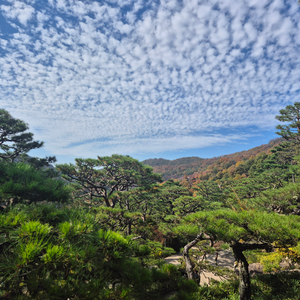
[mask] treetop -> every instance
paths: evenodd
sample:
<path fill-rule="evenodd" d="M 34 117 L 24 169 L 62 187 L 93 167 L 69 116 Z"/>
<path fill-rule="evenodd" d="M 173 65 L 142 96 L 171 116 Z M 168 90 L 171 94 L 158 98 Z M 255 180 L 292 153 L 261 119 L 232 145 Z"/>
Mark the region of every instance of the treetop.
<path fill-rule="evenodd" d="M 0 152 L 0 158 L 7 160 L 9 159 L 12 160 L 18 156 L 19 154 L 26 153 L 33 149 L 39 148 L 43 146 L 43 142 L 33 140 L 33 133 L 26 132 L 29 128 L 27 124 L 23 121 L 12 117 L 9 112 L 4 109 L 0 109 L 0 148 L 3 152 Z"/>

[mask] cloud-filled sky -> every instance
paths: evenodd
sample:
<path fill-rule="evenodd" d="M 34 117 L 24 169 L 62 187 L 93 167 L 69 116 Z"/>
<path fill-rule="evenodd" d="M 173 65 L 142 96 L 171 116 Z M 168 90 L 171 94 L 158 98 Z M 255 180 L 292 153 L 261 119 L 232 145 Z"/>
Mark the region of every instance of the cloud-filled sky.
<path fill-rule="evenodd" d="M 300 7 L 296 0 L 160 0 L 108 0 L 104 1 L 86 0 L 0 0 L 0 107 L 7 109 L 13 116 L 26 121 L 36 138 L 45 142 L 43 154 L 56 155 L 60 162 L 70 161 L 77 157 L 96 157 L 115 153 L 126 154 L 142 159 L 152 157 L 172 158 L 193 155 L 208 157 L 250 148 L 275 136 L 275 115 L 287 105 L 300 100 Z"/>

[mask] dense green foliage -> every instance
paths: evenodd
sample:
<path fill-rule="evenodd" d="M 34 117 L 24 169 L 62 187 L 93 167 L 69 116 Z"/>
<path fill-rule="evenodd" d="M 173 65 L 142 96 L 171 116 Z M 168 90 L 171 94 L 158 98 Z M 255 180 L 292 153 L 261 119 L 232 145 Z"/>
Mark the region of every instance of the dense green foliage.
<path fill-rule="evenodd" d="M 285 274 L 284 273 L 272 274 L 266 274 L 254 277 L 252 280 L 252 300 L 298 300 L 300 292 L 300 273 L 297 272 Z M 219 282 L 214 282 L 210 287 L 206 286 L 200 288 L 197 294 L 194 299 L 201 300 L 239 300 L 238 285 L 238 281 L 234 280 L 235 281 Z"/>
<path fill-rule="evenodd" d="M 221 209 L 223 210 L 205 211 L 192 214 L 185 217 L 183 227 L 178 226 L 178 229 L 185 234 L 196 234 L 202 231 L 212 236 L 213 240 L 227 242 L 231 245 L 238 243 L 242 240 L 242 243 L 250 242 L 269 243 L 274 243 L 278 245 L 295 246 L 300 238 L 300 218 L 297 216 L 285 216 L 274 213 L 262 212 L 252 210 L 234 211 L 230 209 Z M 191 224 L 191 226 L 186 226 L 186 224 Z"/>
<path fill-rule="evenodd" d="M 294 105 L 288 105 L 286 108 L 279 111 L 280 115 L 276 116 L 276 119 L 282 122 L 287 122 L 290 124 L 286 125 L 279 125 L 275 128 L 281 131 L 275 133 L 280 135 L 285 139 L 291 141 L 291 140 L 299 142 L 300 140 L 300 102 L 295 102 Z"/>
<path fill-rule="evenodd" d="M 1 215 L 0 222 L 1 245 L 0 268 L 1 283 L 0 288 L 2 296 L 17 299 L 64 299 L 68 298 L 93 299 L 161 299 L 161 295 L 171 290 L 178 290 L 195 291 L 196 287 L 191 283 L 185 282 L 176 268 L 171 265 L 164 265 L 154 268 L 149 268 L 148 262 L 154 254 L 149 245 L 141 244 L 123 236 L 117 232 L 103 229 L 98 221 L 99 215 L 97 209 L 92 212 L 81 209 L 71 209 L 65 206 L 58 209 L 53 205 L 33 205 L 29 206 L 18 206 Z"/>
<path fill-rule="evenodd" d="M 76 159 L 76 165 L 68 164 L 57 165 L 57 169 L 61 172 L 66 180 L 75 183 L 75 187 L 77 191 L 75 197 L 80 197 L 86 199 L 92 204 L 96 201 L 100 204 L 104 203 L 108 207 L 115 207 L 117 198 L 112 199 L 112 195 L 116 192 L 123 192 L 135 187 L 146 187 L 161 180 L 160 175 L 153 173 L 152 167 L 145 166 L 137 160 L 134 159 L 128 156 L 117 155 L 113 155 L 110 157 L 98 157 L 98 159 Z"/>
<path fill-rule="evenodd" d="M 33 149 L 39 148 L 43 146 L 43 142 L 35 141 L 33 139 L 33 134 L 27 131 L 29 126 L 21 120 L 13 118 L 6 110 L 0 108 L 0 147 L 1 151 L 0 154 L 0 158 L 6 160 L 12 160 L 18 156 L 19 154 L 26 153 Z"/>
<path fill-rule="evenodd" d="M 70 191 L 70 187 L 66 186 L 63 181 L 52 176 L 57 176 L 56 172 L 48 172 L 48 170 L 37 170 L 29 164 L 20 163 L 0 162 L 0 198 L 2 202 L 14 204 L 22 202 L 29 204 L 33 202 L 36 203 L 42 201 L 61 202 L 65 202 L 69 199 Z"/>
<path fill-rule="evenodd" d="M 170 162 L 159 160 L 153 162 L 157 169 L 161 163 L 168 165 L 169 170 L 184 170 L 190 163 L 194 166 L 184 174 L 197 172 L 193 179 L 185 175 L 181 181 L 171 180 L 163 182 L 159 174 L 154 173 L 153 169 L 128 156 L 115 155 L 93 159 L 77 159 L 75 164 L 56 165 L 56 170 L 49 164 L 56 161 L 54 156 L 43 159 L 32 158 L 25 154 L 25 149 L 13 153 L 6 147 L 2 147 L 11 158 L 23 152 L 13 163 L 2 159 L 0 165 L 0 298 L 23 299 L 126 299 L 212 299 L 299 299 L 300 285 L 299 273 L 280 272 L 282 261 L 288 262 L 293 269 L 300 260 L 300 147 L 297 142 L 297 130 L 284 141 L 278 140 L 251 150 L 209 160 L 190 158 Z M 235 259 L 235 272 L 209 264 L 203 259 L 207 253 L 217 253 L 222 249 L 231 249 Z M 205 270 L 224 276 L 225 281 L 199 287 L 199 274 Z M 281 112 L 279 120 L 291 123 L 280 130 L 297 129 L 298 115 L 290 116 L 297 104 Z M 167 264 L 163 258 L 183 249 L 183 258 L 180 267 Z M 249 262 L 262 264 L 264 274 L 250 279 Z M 3 113 L 0 128 L 4 129 L 9 120 L 14 119 L 8 114 Z M 27 128 L 19 119 L 15 121 L 22 127 Z M 23 142 L 30 142 L 23 137 Z"/>

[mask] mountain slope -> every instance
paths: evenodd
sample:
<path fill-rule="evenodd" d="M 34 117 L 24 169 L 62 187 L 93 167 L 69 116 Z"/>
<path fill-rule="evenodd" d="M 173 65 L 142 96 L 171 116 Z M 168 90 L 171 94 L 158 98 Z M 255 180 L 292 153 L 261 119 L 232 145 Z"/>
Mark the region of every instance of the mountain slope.
<path fill-rule="evenodd" d="M 242 175 L 240 165 L 243 165 L 246 161 L 255 157 L 263 153 L 269 154 L 271 149 L 282 142 L 281 138 L 271 140 L 269 143 L 248 150 L 218 157 L 205 159 L 197 157 L 186 157 L 173 160 L 161 159 L 163 158 L 155 159 L 148 159 L 143 161 L 144 164 L 154 167 L 154 172 L 162 174 L 164 180 L 173 179 L 180 179 L 186 176 L 193 179 L 208 180 L 216 177 L 221 178 L 225 176 L 234 176 L 236 171 L 238 170 L 237 175 Z"/>

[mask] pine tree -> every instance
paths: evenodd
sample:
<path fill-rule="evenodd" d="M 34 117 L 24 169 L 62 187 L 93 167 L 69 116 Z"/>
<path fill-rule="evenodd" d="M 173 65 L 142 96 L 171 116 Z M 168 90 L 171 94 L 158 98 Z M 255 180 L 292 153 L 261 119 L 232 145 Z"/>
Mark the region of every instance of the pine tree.
<path fill-rule="evenodd" d="M 114 208 L 117 203 L 118 199 L 117 197 L 112 197 L 115 192 L 124 192 L 133 188 L 150 186 L 151 184 L 162 181 L 160 174 L 153 173 L 153 168 L 144 165 L 137 160 L 127 156 L 117 155 L 113 155 L 110 157 L 98 157 L 98 159 L 75 159 L 77 165 L 69 164 L 61 164 L 56 166 L 59 171 L 62 172 L 64 178 L 74 184 L 78 192 L 77 197 L 83 198 L 91 203 L 96 199 L 98 199 L 98 204 L 104 202 L 105 206 Z"/>
<path fill-rule="evenodd" d="M 183 221 L 183 225 L 176 227 L 174 232 L 180 232 L 185 236 L 195 235 L 193 239 L 190 243 L 186 245 L 184 253 L 188 278 L 193 279 L 193 271 L 191 262 L 189 256 L 188 250 L 202 240 L 211 240 L 212 244 L 218 241 L 222 241 L 229 244 L 233 252 L 236 261 L 235 265 L 239 272 L 239 286 L 240 300 L 251 300 L 251 294 L 250 277 L 247 260 L 243 252 L 246 250 L 262 249 L 270 252 L 274 247 L 281 248 L 288 248 L 296 245 L 300 238 L 299 231 L 299 216 L 285 216 L 274 213 L 263 212 L 255 210 L 238 212 L 230 210 L 224 209 L 220 210 L 205 212 L 200 212 L 186 216 Z"/>
<path fill-rule="evenodd" d="M 289 122 L 289 124 L 287 125 L 279 125 L 275 128 L 281 130 L 275 133 L 281 136 L 285 139 L 291 141 L 295 141 L 300 142 L 300 102 L 295 102 L 294 105 L 289 105 L 284 109 L 279 110 L 280 115 L 275 116 L 276 119 L 282 122 Z"/>
<path fill-rule="evenodd" d="M 43 146 L 43 142 L 33 140 L 33 133 L 27 132 L 29 127 L 23 120 L 13 118 L 6 110 L 0 108 L 0 150 L 2 150 L 0 153 L 0 158 L 4 160 L 8 160 L 12 161 L 20 154 L 29 152 L 30 150 L 39 148 Z"/>

